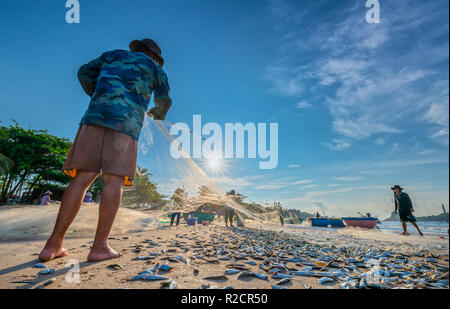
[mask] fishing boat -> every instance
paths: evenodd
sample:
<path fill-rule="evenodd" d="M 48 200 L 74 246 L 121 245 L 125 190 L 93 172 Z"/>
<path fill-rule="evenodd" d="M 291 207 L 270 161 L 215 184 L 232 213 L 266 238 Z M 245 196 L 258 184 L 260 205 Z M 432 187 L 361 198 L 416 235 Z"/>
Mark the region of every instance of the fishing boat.
<path fill-rule="evenodd" d="M 373 229 L 376 225 L 378 222 L 378 218 L 366 217 L 344 217 L 346 218 L 342 218 L 342 220 L 346 227 L 360 227 L 369 229 Z"/>
<path fill-rule="evenodd" d="M 345 227 L 345 226 L 342 220 L 337 218 L 328 218 L 324 217 L 322 218 L 308 218 L 307 223 L 309 225 L 315 227 L 329 227 L 327 226 L 336 227 Z"/>

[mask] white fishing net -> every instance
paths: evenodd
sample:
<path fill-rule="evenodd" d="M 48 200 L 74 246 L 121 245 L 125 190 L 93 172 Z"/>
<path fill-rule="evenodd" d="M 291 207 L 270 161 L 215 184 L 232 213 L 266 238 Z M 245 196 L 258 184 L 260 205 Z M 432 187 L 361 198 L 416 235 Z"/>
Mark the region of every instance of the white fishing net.
<path fill-rule="evenodd" d="M 162 216 L 165 217 L 170 213 L 177 211 L 185 213 L 193 212 L 204 206 L 214 206 L 213 208 L 209 207 L 209 211 L 222 213 L 225 207 L 233 209 L 240 220 L 255 220 L 261 223 L 268 222 L 280 224 L 280 218 L 278 210 L 260 214 L 252 212 L 243 205 L 240 195 L 228 195 L 224 192 L 235 188 L 219 188 L 214 181 L 204 170 L 199 164 L 202 165 L 201 159 L 195 161 L 189 156 L 185 152 L 169 132 L 172 124 L 167 121 L 157 121 L 147 118 L 144 124 L 139 147 L 140 151 L 140 164 L 152 174 L 154 180 L 156 180 L 158 190 L 170 198 L 170 202 L 165 205 L 162 209 Z M 170 153 L 170 147 L 172 142 L 175 146 L 186 155 L 178 159 L 174 159 Z"/>

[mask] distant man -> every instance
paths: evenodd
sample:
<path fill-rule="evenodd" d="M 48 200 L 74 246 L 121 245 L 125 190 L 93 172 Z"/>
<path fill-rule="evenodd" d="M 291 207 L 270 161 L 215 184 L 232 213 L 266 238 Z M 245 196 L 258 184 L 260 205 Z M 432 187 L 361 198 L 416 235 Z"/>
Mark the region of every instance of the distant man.
<path fill-rule="evenodd" d="M 49 204 L 49 203 L 53 203 L 53 201 L 51 199 L 52 192 L 48 191 L 47 192 L 46 191 L 40 201 L 40 205 L 45 206 Z"/>
<path fill-rule="evenodd" d="M 398 214 L 402 223 L 403 231 L 402 235 L 406 236 L 410 235 L 407 232 L 407 227 L 406 222 L 411 222 L 413 226 L 417 229 L 420 235 L 423 236 L 423 234 L 416 223 L 417 219 L 413 216 L 412 212 L 414 212 L 413 206 L 410 198 L 408 194 L 404 192 L 402 186 L 396 185 L 391 188 L 394 192 L 395 209 L 395 213 Z"/>
<path fill-rule="evenodd" d="M 235 212 L 234 214 L 234 209 L 230 207 L 226 207 L 225 205 L 225 221 L 226 227 L 228 227 L 228 223 L 229 221 L 230 227 L 233 227 L 233 219 Z"/>
<path fill-rule="evenodd" d="M 103 53 L 100 57 L 81 67 L 78 72 L 78 78 L 84 91 L 91 97 L 89 106 L 80 123 L 79 129 L 62 170 L 73 179 L 64 194 L 53 232 L 38 258 L 45 261 L 68 255 L 63 246 L 64 236 L 78 213 L 87 190 L 101 172 L 103 174 L 104 186 L 99 207 L 99 218 L 94 242 L 88 257 L 88 261 L 100 261 L 116 258 L 121 255 L 109 246 L 107 240 L 120 204 L 122 195 L 122 185 L 131 186 L 135 175 L 138 146 L 138 141 L 146 114 L 156 120 L 164 120 L 171 105 L 168 80 L 163 68 L 164 61 L 160 48 L 153 40 L 145 39 L 132 41 L 129 46 L 130 50 L 116 50 Z M 155 107 L 147 109 L 153 92 Z"/>
<path fill-rule="evenodd" d="M 92 198 L 92 193 L 88 192 L 87 192 L 84 198 L 83 203 L 92 203 L 94 202 Z"/>

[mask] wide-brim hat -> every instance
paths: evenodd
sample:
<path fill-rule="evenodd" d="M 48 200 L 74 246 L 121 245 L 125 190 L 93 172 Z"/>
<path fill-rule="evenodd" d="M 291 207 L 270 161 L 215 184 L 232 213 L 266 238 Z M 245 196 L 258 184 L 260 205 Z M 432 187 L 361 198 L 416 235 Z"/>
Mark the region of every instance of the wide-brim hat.
<path fill-rule="evenodd" d="M 161 67 L 164 63 L 164 59 L 162 56 L 162 52 L 159 46 L 156 42 L 151 39 L 144 39 L 142 40 L 134 40 L 130 43 L 129 47 L 131 51 L 135 51 L 140 49 L 143 48 L 149 50 L 159 61 L 161 65 Z"/>
<path fill-rule="evenodd" d="M 43 194 L 46 195 L 54 194 L 50 191 L 47 191 Z"/>
<path fill-rule="evenodd" d="M 91 197 L 92 197 L 92 193 L 88 192 L 87 191 L 86 196 Z"/>
<path fill-rule="evenodd" d="M 399 189 L 400 190 L 405 190 L 399 185 L 393 185 L 395 186 L 391 187 L 391 190 Z"/>

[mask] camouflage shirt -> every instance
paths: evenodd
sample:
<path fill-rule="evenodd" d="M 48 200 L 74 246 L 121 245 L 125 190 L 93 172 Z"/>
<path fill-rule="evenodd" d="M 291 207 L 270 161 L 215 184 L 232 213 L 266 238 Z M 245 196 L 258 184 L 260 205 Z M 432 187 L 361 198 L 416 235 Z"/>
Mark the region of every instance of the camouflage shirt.
<path fill-rule="evenodd" d="M 138 141 L 139 137 L 152 93 L 154 90 L 154 101 L 157 106 L 171 100 L 169 96 L 169 86 L 167 76 L 162 68 L 149 57 L 142 53 L 122 50 L 116 50 L 105 53 L 100 57 L 81 67 L 78 72 L 78 78 L 85 92 L 92 97 L 88 108 L 80 123 L 106 127 L 128 135 Z"/>

